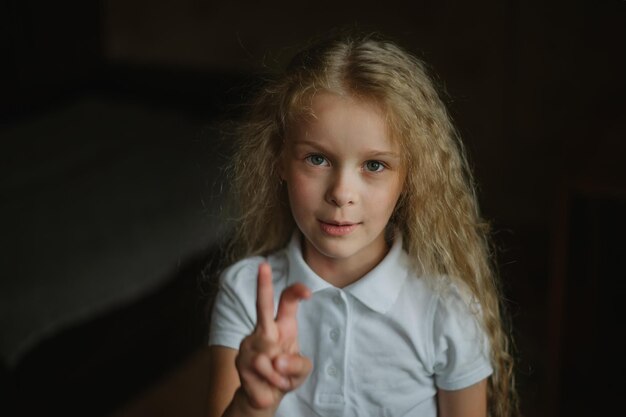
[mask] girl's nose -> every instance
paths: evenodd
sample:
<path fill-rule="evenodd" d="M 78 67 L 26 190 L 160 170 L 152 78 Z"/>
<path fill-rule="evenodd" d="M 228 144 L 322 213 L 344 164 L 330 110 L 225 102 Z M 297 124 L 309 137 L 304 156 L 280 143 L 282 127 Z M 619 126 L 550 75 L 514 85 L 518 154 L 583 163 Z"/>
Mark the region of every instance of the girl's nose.
<path fill-rule="evenodd" d="M 354 204 L 357 202 L 357 195 L 354 180 L 349 172 L 339 172 L 335 175 L 334 175 L 328 188 L 326 198 L 327 202 L 338 207 L 341 207 Z"/>

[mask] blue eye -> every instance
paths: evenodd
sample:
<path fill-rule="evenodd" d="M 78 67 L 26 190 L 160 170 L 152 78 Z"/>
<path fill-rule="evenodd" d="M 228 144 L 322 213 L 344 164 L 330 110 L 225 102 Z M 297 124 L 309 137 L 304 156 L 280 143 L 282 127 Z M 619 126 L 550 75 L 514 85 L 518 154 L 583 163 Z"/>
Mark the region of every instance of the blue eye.
<path fill-rule="evenodd" d="M 311 155 L 306 158 L 307 161 L 311 164 L 315 166 L 329 165 L 328 164 L 328 162 L 327 162 L 325 157 L 315 154 L 317 155 Z"/>
<path fill-rule="evenodd" d="M 379 172 L 383 170 L 384 168 L 384 164 L 379 161 L 371 160 L 373 161 L 368 161 L 365 163 L 365 167 L 367 171 L 374 172 Z"/>

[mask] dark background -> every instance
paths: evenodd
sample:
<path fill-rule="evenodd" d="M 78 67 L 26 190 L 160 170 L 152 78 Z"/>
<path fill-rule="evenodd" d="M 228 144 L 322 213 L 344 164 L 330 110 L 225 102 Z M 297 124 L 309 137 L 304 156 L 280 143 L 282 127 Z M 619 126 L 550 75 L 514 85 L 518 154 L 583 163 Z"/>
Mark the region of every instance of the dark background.
<path fill-rule="evenodd" d="M 61 0 L 56 2 L 5 0 L 0 4 L 2 63 L 0 71 L 0 131 L 27 124 L 87 98 L 123 104 L 129 102 L 183 115 L 191 122 L 181 130 L 202 130 L 236 111 L 256 73 L 278 69 L 303 41 L 344 25 L 383 32 L 426 60 L 436 73 L 466 145 L 477 180 L 483 213 L 493 226 L 501 274 L 515 330 L 522 409 L 529 416 L 599 415 L 617 406 L 624 387 L 623 343 L 618 342 L 625 315 L 621 296 L 626 275 L 619 261 L 624 253 L 626 177 L 623 159 L 626 155 L 626 2 L 619 0 L 593 1 L 364 1 L 240 2 L 183 0 Z M 32 350 L 17 366 L 3 369 L 4 403 L 15 415 L 55 408 L 69 414 L 93 407 L 87 414 L 121 412 L 131 416 L 170 408 L 176 415 L 200 415 L 205 360 L 197 351 L 204 341 L 204 322 L 196 276 L 215 251 L 209 248 L 203 253 L 189 254 L 180 270 L 160 291 L 62 331 Z M 17 163 L 8 150 L 24 157 L 41 151 L 32 146 L 55 147 L 43 136 L 4 148 L 0 160 L 7 168 Z M 93 334 L 122 328 L 133 335 L 103 349 Z M 211 137 L 202 136 L 201 151 L 212 153 Z M 78 143 L 89 139 L 88 127 L 73 138 Z M 4 202 L 21 190 L 0 190 Z M 154 343 L 175 333 L 179 343 Z M 184 362 L 191 373 L 175 374 Z M 32 405 L 42 398 L 48 398 L 45 408 Z"/>

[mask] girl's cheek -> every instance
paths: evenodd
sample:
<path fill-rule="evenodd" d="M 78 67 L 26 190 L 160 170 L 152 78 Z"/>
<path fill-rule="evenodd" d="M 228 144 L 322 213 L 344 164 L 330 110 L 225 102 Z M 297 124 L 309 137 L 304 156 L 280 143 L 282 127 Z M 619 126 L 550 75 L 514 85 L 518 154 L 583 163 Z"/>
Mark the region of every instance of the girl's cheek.
<path fill-rule="evenodd" d="M 297 173 L 294 175 L 292 175 L 290 187 L 291 193 L 296 196 L 300 199 L 309 199 L 314 197 L 316 191 L 320 188 L 319 183 L 316 179 L 314 175 L 303 173 Z"/>

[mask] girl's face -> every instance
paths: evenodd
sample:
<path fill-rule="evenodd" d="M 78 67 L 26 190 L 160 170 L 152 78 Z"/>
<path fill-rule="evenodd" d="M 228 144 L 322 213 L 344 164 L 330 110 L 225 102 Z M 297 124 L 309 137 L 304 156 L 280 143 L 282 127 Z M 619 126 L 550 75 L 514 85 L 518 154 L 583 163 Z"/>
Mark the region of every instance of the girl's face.
<path fill-rule="evenodd" d="M 314 270 L 321 265 L 360 265 L 378 263 L 388 250 L 385 240 L 385 228 L 393 212 L 403 187 L 404 173 L 399 146 L 388 137 L 387 127 L 379 110 L 373 103 L 323 92 L 315 97 L 312 104 L 313 116 L 296 124 L 290 132 L 282 163 L 281 175 L 287 186 L 291 210 L 296 223 L 304 236 L 303 252 L 305 260 Z"/>

